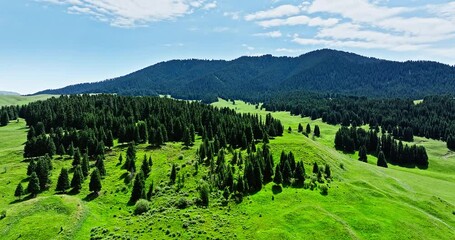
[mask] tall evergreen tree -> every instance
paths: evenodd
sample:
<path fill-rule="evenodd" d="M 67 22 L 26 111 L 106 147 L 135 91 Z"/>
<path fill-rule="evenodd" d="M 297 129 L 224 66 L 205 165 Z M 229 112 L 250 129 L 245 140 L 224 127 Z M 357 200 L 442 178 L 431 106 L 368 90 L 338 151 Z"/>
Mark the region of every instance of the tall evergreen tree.
<path fill-rule="evenodd" d="M 100 172 L 99 172 L 98 168 L 96 168 L 92 171 L 89 186 L 89 191 L 93 192 L 97 194 L 98 194 L 102 187 L 101 180 Z"/>
<path fill-rule="evenodd" d="M 367 162 L 367 150 L 365 145 L 361 146 L 363 147 L 360 147 L 359 152 L 359 161 L 366 162 Z"/>
<path fill-rule="evenodd" d="M 303 132 L 303 127 L 300 122 L 298 125 L 298 131 L 299 133 Z"/>
<path fill-rule="evenodd" d="M 80 165 L 77 165 L 74 170 L 73 177 L 71 181 L 71 186 L 75 191 L 79 192 L 82 188 L 82 184 L 84 179 L 83 176 L 82 170 Z"/>
<path fill-rule="evenodd" d="M 114 145 L 114 138 L 111 130 L 108 130 L 106 137 L 106 143 L 105 141 L 106 148 L 107 146 L 110 150 Z"/>
<path fill-rule="evenodd" d="M 311 127 L 309 123 L 306 125 L 306 133 L 309 134 L 311 133 Z"/>
<path fill-rule="evenodd" d="M 20 199 L 21 199 L 21 196 L 24 195 L 24 191 L 23 187 L 21 183 L 19 183 L 16 188 L 15 191 L 15 192 L 14 196 Z"/>
<path fill-rule="evenodd" d="M 153 180 L 152 182 L 149 186 L 149 188 L 147 194 L 147 200 L 150 201 L 153 195 L 154 187 L 154 185 Z"/>
<path fill-rule="evenodd" d="M 151 169 L 149 165 L 149 163 L 147 159 L 147 157 L 148 156 L 144 155 L 144 158 L 142 162 L 141 169 L 143 171 L 145 179 L 146 178 L 149 176 Z"/>
<path fill-rule="evenodd" d="M 95 165 L 99 172 L 99 175 L 103 177 L 106 176 L 106 171 L 104 162 L 104 158 L 100 156 L 98 156 L 97 159 L 97 161 Z"/>
<path fill-rule="evenodd" d="M 7 126 L 9 122 L 10 121 L 9 116 L 7 111 L 2 111 L 1 113 L 0 122 L 0 126 Z"/>
<path fill-rule="evenodd" d="M 56 189 L 56 191 L 63 192 L 63 193 L 68 189 L 70 188 L 70 185 L 68 172 L 66 168 L 62 168 L 60 174 L 58 178 Z"/>
<path fill-rule="evenodd" d="M 73 167 L 77 167 L 76 166 L 81 164 L 81 154 L 79 148 L 76 148 L 74 151 L 74 153 L 72 165 Z"/>
<path fill-rule="evenodd" d="M 29 193 L 34 197 L 39 193 L 41 189 L 40 188 L 40 184 L 38 176 L 37 176 L 36 172 L 33 172 L 30 177 L 30 178 L 27 189 L 28 193 Z"/>
<path fill-rule="evenodd" d="M 140 199 L 146 199 L 145 181 L 144 177 L 144 173 L 141 171 L 138 173 L 137 173 L 135 178 L 133 187 L 130 199 L 130 202 L 133 203 L 137 202 Z"/>
<path fill-rule="evenodd" d="M 85 179 L 86 178 L 87 178 L 89 174 L 90 165 L 89 162 L 89 158 L 87 153 L 85 153 L 82 159 L 81 165 L 81 169 Z"/>
<path fill-rule="evenodd" d="M 316 174 L 319 172 L 319 168 L 317 163 L 315 162 L 313 166 L 313 171 L 312 172 Z"/>
<path fill-rule="evenodd" d="M 319 137 L 320 137 L 320 129 L 318 125 L 315 125 L 314 130 L 314 136 Z"/>
<path fill-rule="evenodd" d="M 171 172 L 170 177 L 170 183 L 173 184 L 175 183 L 176 177 L 176 168 L 175 164 L 172 164 Z"/>
<path fill-rule="evenodd" d="M 384 154 L 381 150 L 378 155 L 377 167 L 378 166 L 387 168 L 388 167 L 386 159 Z"/>
<path fill-rule="evenodd" d="M 29 176 L 34 172 L 36 171 L 36 164 L 34 159 L 32 159 L 29 163 L 27 170 L 27 176 Z"/>
<path fill-rule="evenodd" d="M 283 179 L 279 165 L 277 165 L 275 170 L 275 174 L 274 177 L 273 182 L 277 185 L 281 184 L 283 181 Z"/>

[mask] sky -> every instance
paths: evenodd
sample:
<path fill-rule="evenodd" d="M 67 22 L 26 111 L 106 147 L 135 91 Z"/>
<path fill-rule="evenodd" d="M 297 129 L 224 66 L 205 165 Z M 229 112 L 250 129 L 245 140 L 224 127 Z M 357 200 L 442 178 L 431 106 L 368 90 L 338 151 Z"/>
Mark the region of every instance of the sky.
<path fill-rule="evenodd" d="M 159 62 L 174 59 L 233 59 L 247 55 L 252 56 L 270 54 L 277 56 L 297 56 L 320 48 L 329 48 L 352 52 L 367 56 L 399 61 L 412 60 L 429 60 L 455 65 L 455 1 L 443 1 L 403 0 L 399 1 L 377 0 L 311 0 L 307 1 L 265 0 L 30 0 L 12 0 L 0 2 L 0 90 L 7 90 L 27 94 L 46 89 L 58 88 L 77 83 L 98 81 L 121 76 Z"/>

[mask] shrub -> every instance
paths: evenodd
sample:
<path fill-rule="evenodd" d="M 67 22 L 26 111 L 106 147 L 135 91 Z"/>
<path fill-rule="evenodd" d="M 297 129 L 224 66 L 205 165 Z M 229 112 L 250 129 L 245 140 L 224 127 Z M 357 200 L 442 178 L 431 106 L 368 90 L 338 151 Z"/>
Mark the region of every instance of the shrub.
<path fill-rule="evenodd" d="M 136 202 L 135 207 L 134 213 L 137 215 L 139 215 L 149 211 L 150 209 L 150 205 L 148 201 L 144 199 L 141 199 Z"/>
<path fill-rule="evenodd" d="M 186 199 L 182 197 L 182 198 L 179 199 L 175 204 L 175 206 L 179 209 L 184 209 L 188 207 L 189 203 Z"/>
<path fill-rule="evenodd" d="M 320 192 L 323 196 L 324 195 L 328 195 L 328 186 L 325 184 L 321 184 L 320 186 L 319 184 Z"/>
<path fill-rule="evenodd" d="M 210 192 L 208 184 L 205 181 L 201 180 L 198 187 L 199 195 L 201 203 L 204 206 L 208 206 L 209 204 L 209 194 Z"/>
<path fill-rule="evenodd" d="M 3 210 L 0 214 L 0 220 L 6 217 L 6 210 Z"/>

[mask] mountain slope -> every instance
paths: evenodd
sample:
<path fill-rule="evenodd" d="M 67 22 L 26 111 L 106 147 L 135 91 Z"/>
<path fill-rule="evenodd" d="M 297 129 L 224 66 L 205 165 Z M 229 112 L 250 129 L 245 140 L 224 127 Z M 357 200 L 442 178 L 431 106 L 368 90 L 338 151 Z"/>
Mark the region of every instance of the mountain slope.
<path fill-rule="evenodd" d="M 326 49 L 306 53 L 298 57 L 275 57 L 268 55 L 257 57 L 241 57 L 232 61 L 214 60 L 175 60 L 156 64 L 125 76 L 100 82 L 79 84 L 60 89 L 43 91 L 36 94 L 68 94 L 91 93 L 114 93 L 128 95 L 145 95 L 170 94 L 177 98 L 192 99 L 202 99 L 219 97 L 252 100 L 260 100 L 277 91 L 304 90 L 328 93 L 338 93 L 350 95 L 377 97 L 401 97 L 420 98 L 427 95 L 436 94 L 449 94 L 455 92 L 455 67 L 434 62 L 418 61 L 397 62 L 365 57 L 356 54 Z"/>

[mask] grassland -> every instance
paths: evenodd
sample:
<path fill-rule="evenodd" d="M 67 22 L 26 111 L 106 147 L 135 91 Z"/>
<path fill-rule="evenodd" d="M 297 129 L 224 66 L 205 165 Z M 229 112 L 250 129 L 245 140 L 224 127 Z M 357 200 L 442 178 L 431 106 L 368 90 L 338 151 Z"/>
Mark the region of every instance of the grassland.
<path fill-rule="evenodd" d="M 0 107 L 4 106 L 15 105 L 23 105 L 32 102 L 41 100 L 45 100 L 54 96 L 56 95 L 36 95 L 32 96 L 8 95 L 0 95 Z"/>
<path fill-rule="evenodd" d="M 391 166 L 387 169 L 375 166 L 376 160 L 370 155 L 368 164 L 357 161 L 357 154 L 345 155 L 333 149 L 334 134 L 339 127 L 291 115 L 285 112 L 276 112 L 272 115 L 281 120 L 286 130 L 290 125 L 294 131 L 284 133 L 283 137 L 272 139 L 270 143 L 276 163 L 282 150 L 293 152 L 298 160 L 303 160 L 308 175 L 314 162 L 330 164 L 334 176 L 327 196 L 321 195 L 318 190 L 286 188 L 280 193 L 273 193 L 271 184 L 265 185 L 262 191 L 246 198 L 239 204 L 232 202 L 222 207 L 221 192 L 212 192 L 209 208 L 202 208 L 192 204 L 184 209 L 177 209 L 175 203 L 181 199 L 192 201 L 197 198 L 196 186 L 207 170 L 201 165 L 196 176 L 193 164 L 195 153 L 201 140 L 197 138 L 196 145 L 187 150 L 179 143 L 169 143 L 159 149 L 152 149 L 145 145 L 139 145 L 136 164 L 139 168 L 143 154 L 151 155 L 154 163 L 151 175 L 147 180 L 147 186 L 153 182 L 158 191 L 151 201 L 152 211 L 138 217 L 132 214 L 134 207 L 127 204 L 131 191 L 131 184 L 125 170 L 118 164 L 118 156 L 126 151 L 124 146 L 116 145 L 107 155 L 106 165 L 107 175 L 102 182 L 103 188 L 99 197 L 91 199 L 86 181 L 80 194 L 74 195 L 59 195 L 53 190 L 61 167 L 70 167 L 71 159 L 55 159 L 52 177 L 53 187 L 35 199 L 19 201 L 12 197 L 16 186 L 21 180 L 26 188 L 26 173 L 27 162 L 23 162 L 22 150 L 27 131 L 24 121 L 16 122 L 0 129 L 0 210 L 6 210 L 7 216 L 0 221 L 0 239 L 58 239 L 118 238 L 143 239 L 218 239 L 425 239 L 455 239 L 455 153 L 449 152 L 443 142 L 419 138 L 415 139 L 416 143 L 424 145 L 427 149 L 430 159 L 429 169 L 423 170 Z M 233 108 L 242 113 L 253 113 L 265 116 L 267 112 L 240 101 L 234 104 L 221 100 L 213 106 Z M 176 163 L 180 169 L 178 173 L 185 176 L 185 187 L 179 191 L 168 184 L 171 163 Z M 300 122 L 304 126 L 309 122 L 313 128 L 317 123 L 321 129 L 321 138 L 306 137 L 295 130 Z"/>

